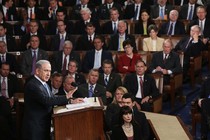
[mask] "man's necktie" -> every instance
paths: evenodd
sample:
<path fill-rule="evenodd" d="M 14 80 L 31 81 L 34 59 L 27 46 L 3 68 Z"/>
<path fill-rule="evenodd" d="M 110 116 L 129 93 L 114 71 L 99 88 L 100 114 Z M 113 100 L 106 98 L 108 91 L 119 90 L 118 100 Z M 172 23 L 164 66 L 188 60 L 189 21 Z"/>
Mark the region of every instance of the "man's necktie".
<path fill-rule="evenodd" d="M 89 35 L 89 40 L 91 44 L 93 40 L 92 39 L 91 35 Z"/>
<path fill-rule="evenodd" d="M 98 51 L 94 53 L 96 53 L 95 63 L 96 61 L 96 67 L 94 68 L 100 68 L 101 66 L 100 65 L 100 61 L 102 60 L 99 60 L 100 56 L 100 53 Z"/>
<path fill-rule="evenodd" d="M 168 54 L 163 54 L 165 55 L 163 61 L 165 63 L 167 59 Z"/>
<path fill-rule="evenodd" d="M 8 10 L 7 8 L 5 16 L 5 20 L 8 21 L 9 19 Z"/>
<path fill-rule="evenodd" d="M 63 46 L 65 41 L 64 36 L 65 35 L 62 35 L 60 40 L 59 49 L 59 50 L 63 50 Z"/>
<path fill-rule="evenodd" d="M 139 18 L 137 17 L 138 15 L 139 6 L 137 4 L 135 11 L 134 19 L 137 20 Z"/>
<path fill-rule="evenodd" d="M 51 95 L 49 87 L 46 82 L 45 84 L 44 82 L 44 86 L 47 91 L 47 92 L 49 96 L 50 98 L 51 96 Z"/>
<path fill-rule="evenodd" d="M 201 34 L 202 36 L 203 34 L 204 26 L 203 25 L 203 21 L 200 21 Z"/>
<path fill-rule="evenodd" d="M 66 75 L 66 71 L 67 59 L 67 55 L 65 55 L 63 61 L 62 74 L 64 77 Z"/>
<path fill-rule="evenodd" d="M 2 59 L 1 60 L 2 62 L 6 62 L 5 57 L 6 56 L 2 55 Z"/>
<path fill-rule="evenodd" d="M 173 29 L 173 23 L 171 23 L 169 28 L 167 36 L 168 35 L 172 35 Z"/>
<path fill-rule="evenodd" d="M 30 9 L 30 19 L 34 19 L 32 17 L 32 9 Z"/>
<path fill-rule="evenodd" d="M 108 85 L 108 76 L 105 76 L 104 83 L 105 81 L 105 85 Z"/>
<path fill-rule="evenodd" d="M 188 18 L 186 19 L 191 20 L 192 20 L 193 16 L 193 6 L 190 6 L 190 12 L 189 10 Z"/>
<path fill-rule="evenodd" d="M 89 93 L 88 91 L 89 94 L 89 97 L 92 97 L 93 95 L 93 85 L 90 85 L 89 89 Z"/>
<path fill-rule="evenodd" d="M 3 97 L 7 98 L 6 95 L 6 84 L 5 77 L 3 77 L 1 85 L 1 92 Z"/>
<path fill-rule="evenodd" d="M 117 33 L 117 29 L 116 22 L 114 22 L 114 26 L 113 31 L 115 35 Z"/>
<path fill-rule="evenodd" d="M 185 52 L 189 46 L 192 42 L 192 38 L 191 40 L 190 38 L 184 49 Z"/>
<path fill-rule="evenodd" d="M 108 9 L 111 9 L 111 4 L 108 4 Z"/>
<path fill-rule="evenodd" d="M 165 9 L 161 8 L 160 9 L 160 15 L 161 19 L 164 19 L 164 12 L 163 14 L 164 11 L 163 10 Z"/>
<path fill-rule="evenodd" d="M 53 20 L 57 19 L 56 18 L 56 12 L 57 11 L 53 10 L 52 15 Z"/>
<path fill-rule="evenodd" d="M 124 38 L 120 36 L 119 39 L 120 40 L 119 43 L 120 43 L 119 46 L 119 51 L 124 51 L 123 46 L 123 44 Z"/>
<path fill-rule="evenodd" d="M 140 78 L 140 83 L 141 93 L 142 99 L 144 97 L 143 88 L 143 78 L 142 77 L 138 77 Z"/>
<path fill-rule="evenodd" d="M 36 67 L 35 69 L 36 66 L 36 59 L 37 59 L 36 55 L 36 51 L 33 51 L 32 65 L 32 70 L 31 74 L 32 76 L 35 72 Z"/>

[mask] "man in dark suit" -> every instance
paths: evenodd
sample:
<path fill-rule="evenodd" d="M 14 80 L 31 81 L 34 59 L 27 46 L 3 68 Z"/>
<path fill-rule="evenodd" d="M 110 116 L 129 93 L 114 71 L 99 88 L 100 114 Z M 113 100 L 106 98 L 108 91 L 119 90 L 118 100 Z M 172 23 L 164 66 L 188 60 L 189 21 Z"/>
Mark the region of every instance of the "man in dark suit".
<path fill-rule="evenodd" d="M 96 36 L 94 40 L 94 45 L 95 49 L 87 52 L 85 55 L 84 59 L 83 60 L 83 71 L 84 73 L 88 73 L 90 69 L 94 68 L 95 69 L 99 69 L 100 72 L 102 72 L 102 68 L 101 68 L 103 61 L 107 59 L 112 61 L 113 62 L 112 56 L 111 52 L 103 50 L 102 48 L 104 44 L 104 41 L 102 37 L 100 36 Z"/>
<path fill-rule="evenodd" d="M 16 8 L 13 3 L 14 3 L 13 0 L 2 0 L 2 5 L 0 7 L 0 11 L 3 13 L 4 17 L 4 21 L 14 21 L 18 19 L 17 17 L 17 13 Z"/>
<path fill-rule="evenodd" d="M 107 104 L 106 95 L 106 91 L 105 87 L 97 83 L 97 82 L 99 78 L 99 71 L 96 69 L 91 69 L 88 75 L 88 83 L 83 84 L 79 86 L 79 88 L 83 88 L 84 91 L 82 93 L 81 91 L 83 99 L 85 97 L 101 97 L 103 104 L 105 105 Z"/>
<path fill-rule="evenodd" d="M 61 73 L 60 73 L 54 72 L 56 73 L 53 73 L 49 81 L 47 82 L 52 92 L 53 95 L 54 93 L 54 95 L 58 93 L 62 87 L 63 79 L 63 77 Z"/>
<path fill-rule="evenodd" d="M 0 23 L 5 25 L 3 26 L 5 27 L 7 31 L 6 34 L 10 36 L 14 35 L 13 34 L 13 26 L 9 23 L 5 22 L 3 18 L 3 14 L 0 10 Z"/>
<path fill-rule="evenodd" d="M 198 6 L 201 6 L 196 3 L 198 1 L 196 0 L 189 0 L 189 3 L 182 5 L 179 14 L 180 12 L 179 16 L 180 14 L 179 18 L 182 19 L 192 20 L 197 18 L 196 14 L 196 10 Z"/>
<path fill-rule="evenodd" d="M 43 34 L 44 33 L 37 32 L 39 31 L 38 28 L 39 30 L 39 25 L 38 21 L 34 20 L 31 20 L 29 24 L 30 32 L 25 34 L 25 35 L 21 37 L 20 49 L 21 51 L 25 51 L 25 50 L 29 49 L 30 44 L 30 40 L 31 36 L 36 35 L 38 36 L 40 41 L 40 45 L 39 48 L 47 51 L 48 50 L 46 38 Z"/>
<path fill-rule="evenodd" d="M 149 103 L 149 99 L 159 96 L 159 92 L 156 86 L 156 84 L 154 78 L 153 78 L 147 74 L 145 74 L 145 72 L 147 69 L 147 67 L 144 61 L 140 60 L 138 60 L 135 65 L 136 73 L 126 75 L 125 79 L 124 80 L 124 85 L 130 93 L 132 93 L 135 98 L 135 100 L 137 103 L 137 107 L 140 108 L 145 111 L 152 111 L 151 104 Z"/>
<path fill-rule="evenodd" d="M 80 70 L 81 64 L 80 60 L 80 56 L 75 52 L 73 50 L 73 45 L 71 41 L 65 41 L 64 43 L 63 50 L 55 53 L 52 58 L 52 63 L 51 61 L 52 67 L 52 72 L 58 72 L 63 74 L 61 75 L 65 76 L 67 73 L 68 68 L 68 64 L 70 60 L 74 60 L 77 61 L 79 70 Z"/>
<path fill-rule="evenodd" d="M 151 9 L 150 13 L 150 17 L 153 19 L 161 19 L 161 20 L 169 18 L 168 17 L 169 13 L 173 8 L 173 6 L 169 4 L 167 4 L 167 0 L 157 0 L 157 4 L 156 5 L 152 5 L 150 9 Z"/>
<path fill-rule="evenodd" d="M 68 40 L 72 42 L 74 47 L 75 45 L 74 40 L 70 34 L 66 32 L 66 25 L 64 21 L 62 20 L 58 21 L 57 20 L 57 25 L 58 33 L 54 36 L 51 38 L 51 44 L 49 49 L 52 51 L 64 50 L 63 49 L 63 45 L 66 40 Z"/>
<path fill-rule="evenodd" d="M 75 79 L 76 85 L 80 85 L 86 83 L 86 79 L 84 75 L 77 72 L 78 68 L 78 62 L 75 60 L 70 60 L 68 64 L 68 71 L 67 75 L 71 76 Z"/>
<path fill-rule="evenodd" d="M 33 20 L 31 19 L 35 19 L 39 20 L 43 19 L 42 16 L 43 18 L 42 13 L 42 11 L 37 7 L 36 6 L 36 0 L 27 0 L 27 5 L 25 9 L 26 9 L 28 17 L 28 19 Z"/>
<path fill-rule="evenodd" d="M 21 64 L 20 69 L 21 69 L 21 73 L 24 75 L 29 76 L 34 74 L 35 70 L 35 62 L 36 62 L 43 59 L 44 60 L 48 60 L 48 56 L 46 52 L 46 51 L 43 50 L 39 48 L 39 42 L 40 44 L 39 37 L 35 35 L 33 35 L 32 37 L 31 35 L 30 42 L 30 49 L 27 50 L 23 52 Z"/>
<path fill-rule="evenodd" d="M 108 50 L 120 51 L 124 51 L 122 44 L 124 40 L 128 39 L 131 40 L 133 48 L 134 48 L 135 51 L 136 49 L 135 37 L 132 35 L 126 33 L 127 27 L 127 23 L 125 21 L 121 20 L 118 23 L 118 34 L 116 34 L 112 35 L 110 41 L 109 45 Z"/>
<path fill-rule="evenodd" d="M 166 39 L 163 44 L 163 51 L 153 54 L 152 60 L 150 65 L 149 70 L 152 73 L 160 73 L 164 74 L 164 84 L 169 84 L 170 80 L 170 75 L 173 74 L 182 72 L 182 68 L 181 67 L 179 55 L 175 52 L 172 51 L 173 45 L 171 40 L 170 39 Z"/>
<path fill-rule="evenodd" d="M 174 4 L 175 5 L 179 6 L 183 6 L 183 5 L 188 3 L 190 1 L 188 0 L 173 0 Z"/>
<path fill-rule="evenodd" d="M 39 140 L 50 140 L 50 135 L 51 117 L 52 109 L 54 105 L 64 105 L 68 103 L 68 102 L 73 103 L 84 102 L 81 98 L 73 100 L 68 100 L 72 97 L 71 96 L 76 90 L 70 92 L 65 95 L 61 96 L 57 96 L 53 95 L 47 83 L 45 83 L 49 80 L 51 71 L 51 66 L 49 61 L 45 60 L 41 60 L 36 63 L 36 67 L 35 74 L 27 83 L 25 87 L 24 101 L 25 107 L 24 107 L 23 130 L 22 132 L 23 140 L 37 140 L 37 137 L 39 137 Z"/>
<path fill-rule="evenodd" d="M 99 79 L 97 83 L 99 83 L 99 84 L 104 86 L 105 88 L 106 86 L 106 94 L 107 100 L 107 104 L 110 104 L 112 102 L 114 95 L 115 92 L 118 87 L 122 85 L 122 83 L 120 75 L 116 73 L 112 72 L 113 68 L 112 63 L 113 65 L 112 61 L 108 60 L 104 60 L 103 63 L 103 68 L 102 66 L 103 72 L 103 73 L 99 75 Z"/>
<path fill-rule="evenodd" d="M 121 13 L 122 15 L 121 5 L 115 2 L 113 1 L 115 0 L 106 0 L 105 4 L 100 5 L 97 11 L 97 17 L 101 20 L 106 20 L 110 19 L 110 9 L 112 8 L 116 8 L 118 11 L 121 17 L 122 17 Z"/>
<path fill-rule="evenodd" d="M 159 32 L 157 32 L 161 35 L 183 35 L 187 32 L 185 32 L 185 28 L 183 22 L 179 21 L 178 18 L 179 14 L 177 10 L 171 10 L 169 16 L 169 21 L 165 23 L 163 23 L 161 27 Z"/>
<path fill-rule="evenodd" d="M 149 5 L 147 5 L 143 2 L 141 1 L 143 0 L 134 0 L 134 3 L 130 5 L 126 6 L 124 17 L 124 19 L 128 19 L 139 20 L 141 16 L 141 11 L 144 10 L 145 10 L 149 13 L 150 13 L 150 9 Z"/>

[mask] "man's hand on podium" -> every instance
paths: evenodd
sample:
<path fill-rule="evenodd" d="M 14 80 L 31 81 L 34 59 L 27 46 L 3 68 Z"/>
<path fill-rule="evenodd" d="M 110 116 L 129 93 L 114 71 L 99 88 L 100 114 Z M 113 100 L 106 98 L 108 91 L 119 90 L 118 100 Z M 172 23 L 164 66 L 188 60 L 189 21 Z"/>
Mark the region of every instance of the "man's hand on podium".
<path fill-rule="evenodd" d="M 71 104 L 81 103 L 84 102 L 83 98 L 74 98 L 76 99 L 71 99 Z"/>

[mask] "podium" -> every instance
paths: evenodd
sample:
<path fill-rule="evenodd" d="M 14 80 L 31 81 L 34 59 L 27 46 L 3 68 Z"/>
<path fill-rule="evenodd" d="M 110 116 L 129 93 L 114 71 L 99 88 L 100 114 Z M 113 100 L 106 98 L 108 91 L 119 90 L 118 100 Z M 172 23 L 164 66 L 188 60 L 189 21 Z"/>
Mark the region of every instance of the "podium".
<path fill-rule="evenodd" d="M 103 121 L 103 114 L 104 116 L 103 109 L 103 104 L 101 100 L 101 99 L 96 97 L 96 102 L 94 102 L 94 98 L 88 98 L 88 101 L 91 102 L 88 106 L 77 106 L 73 108 L 68 109 L 66 106 L 59 106 L 54 108 L 53 113 L 53 119 L 55 140 L 84 140 L 82 139 L 89 140 L 104 140 Z"/>

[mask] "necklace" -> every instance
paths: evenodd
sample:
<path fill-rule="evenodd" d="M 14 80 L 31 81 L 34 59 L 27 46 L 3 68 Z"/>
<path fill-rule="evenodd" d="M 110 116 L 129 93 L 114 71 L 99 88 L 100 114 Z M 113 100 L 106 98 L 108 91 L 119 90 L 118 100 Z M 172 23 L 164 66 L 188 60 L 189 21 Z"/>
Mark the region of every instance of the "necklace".
<path fill-rule="evenodd" d="M 128 125 L 123 125 L 122 127 L 125 131 L 129 132 L 133 130 L 133 127 L 131 123 L 130 125 L 126 126 Z"/>

